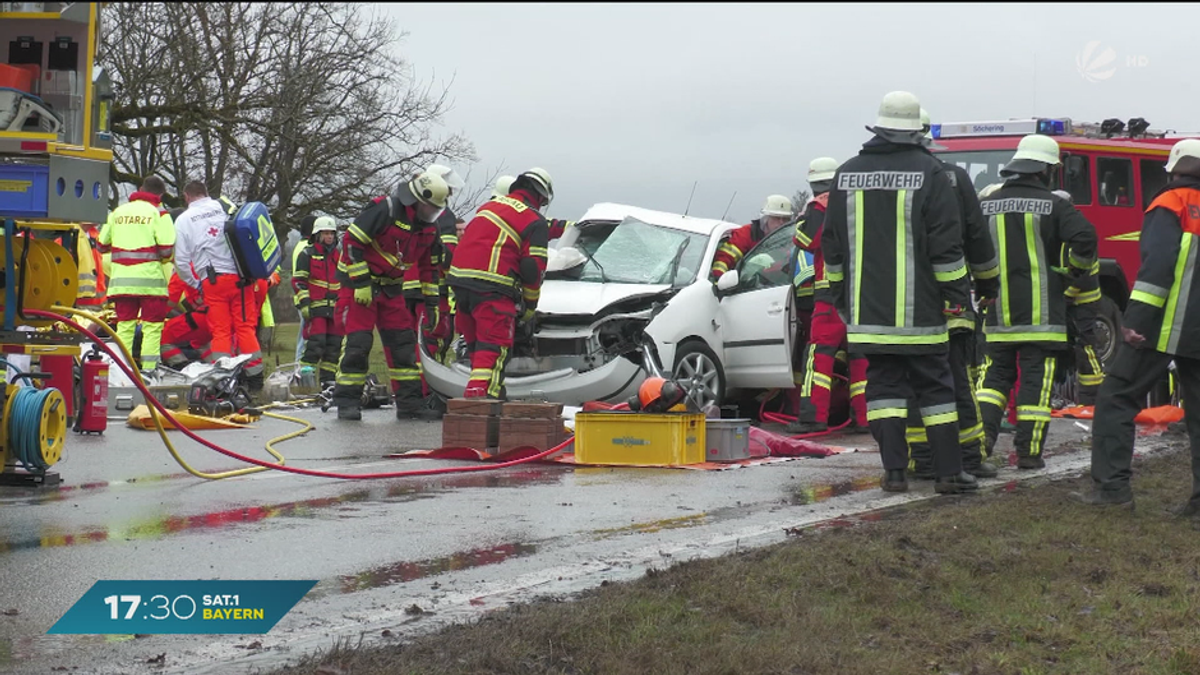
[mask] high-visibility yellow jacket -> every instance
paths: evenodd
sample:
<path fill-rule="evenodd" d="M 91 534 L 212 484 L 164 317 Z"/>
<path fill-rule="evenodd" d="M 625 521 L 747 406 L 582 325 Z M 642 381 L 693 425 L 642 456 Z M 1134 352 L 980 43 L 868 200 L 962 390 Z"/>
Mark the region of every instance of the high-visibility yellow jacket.
<path fill-rule="evenodd" d="M 99 242 L 103 250 L 111 253 L 111 273 L 107 289 L 109 297 L 126 296 L 167 296 L 169 277 L 164 272 L 174 257 L 175 229 L 169 214 L 163 212 L 147 193 L 134 192 L 130 201 L 114 210 L 100 232 Z"/>

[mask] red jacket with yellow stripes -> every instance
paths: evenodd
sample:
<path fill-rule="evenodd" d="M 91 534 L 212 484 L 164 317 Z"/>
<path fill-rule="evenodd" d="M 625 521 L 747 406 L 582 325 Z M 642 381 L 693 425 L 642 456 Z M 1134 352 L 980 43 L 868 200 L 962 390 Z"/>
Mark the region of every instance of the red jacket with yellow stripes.
<path fill-rule="evenodd" d="M 483 292 L 497 292 L 525 301 L 526 313 L 536 309 L 547 258 L 548 228 L 546 220 L 532 205 L 537 203 L 529 191 L 519 190 L 506 197 L 496 198 L 479 208 L 476 215 L 468 224 L 457 246 L 448 278 L 450 286 Z"/>
<path fill-rule="evenodd" d="M 405 273 L 411 267 L 417 267 L 424 295 L 436 301 L 438 295 L 432 257 L 434 243 L 437 237 L 435 225 L 422 222 L 416 217 L 416 205 L 406 205 L 388 197 L 379 197 L 363 210 L 348 229 L 343 239 L 341 259 L 338 267 L 342 283 L 351 288 L 361 288 L 372 282 L 382 284 L 388 294 L 393 296 L 401 293 Z"/>
<path fill-rule="evenodd" d="M 336 243 L 326 246 L 318 241 L 306 244 L 298 256 L 292 278 L 295 305 L 299 309 L 309 305 L 311 316 L 319 318 L 332 318 L 340 286 L 337 270 L 338 247 Z"/>
<path fill-rule="evenodd" d="M 728 270 L 734 269 L 747 252 L 755 246 L 764 236 L 760 220 L 756 220 L 733 231 L 727 240 L 719 246 L 712 265 L 711 276 L 714 281 Z"/>

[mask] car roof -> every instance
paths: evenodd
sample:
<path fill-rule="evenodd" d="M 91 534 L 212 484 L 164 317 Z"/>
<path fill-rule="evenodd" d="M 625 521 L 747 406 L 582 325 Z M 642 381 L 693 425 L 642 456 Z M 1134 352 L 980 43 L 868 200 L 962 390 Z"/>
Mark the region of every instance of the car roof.
<path fill-rule="evenodd" d="M 598 203 L 589 208 L 579 220 L 580 222 L 593 221 L 620 221 L 630 216 L 649 224 L 706 235 L 711 235 L 716 231 L 739 225 L 725 221 L 686 216 L 614 203 Z"/>

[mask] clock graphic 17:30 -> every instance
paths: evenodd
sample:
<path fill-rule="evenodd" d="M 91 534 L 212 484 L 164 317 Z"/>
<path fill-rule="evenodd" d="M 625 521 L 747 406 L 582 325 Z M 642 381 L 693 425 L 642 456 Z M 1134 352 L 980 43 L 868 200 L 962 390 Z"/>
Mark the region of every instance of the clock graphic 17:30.
<path fill-rule="evenodd" d="M 110 619 L 115 620 L 127 620 L 136 619 L 139 608 L 144 611 L 141 618 L 146 619 L 162 620 L 173 617 L 178 620 L 189 620 L 195 613 L 198 607 L 195 599 L 188 595 L 178 595 L 172 599 L 160 594 L 151 597 L 148 601 L 143 601 L 141 595 L 111 595 L 104 598 L 104 602 L 111 610 Z M 120 606 L 128 603 L 128 608 L 121 617 Z"/>

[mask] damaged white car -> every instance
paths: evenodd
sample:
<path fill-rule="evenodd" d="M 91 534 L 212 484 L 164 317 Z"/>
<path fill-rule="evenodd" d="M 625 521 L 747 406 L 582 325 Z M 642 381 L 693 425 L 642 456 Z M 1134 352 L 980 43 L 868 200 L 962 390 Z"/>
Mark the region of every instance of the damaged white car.
<path fill-rule="evenodd" d="M 718 245 L 738 225 L 608 203 L 595 205 L 566 233 L 552 252 L 539 304 L 533 345 L 516 349 L 506 368 L 506 392 L 509 399 L 538 398 L 575 406 L 588 401 L 619 402 L 634 394 L 647 373 L 664 373 L 684 384 L 698 405 L 722 404 L 734 390 L 792 387 L 791 358 L 795 319 L 791 271 L 794 252 L 790 228 L 784 227 L 769 235 L 714 287 L 708 276 Z M 461 397 L 471 373 L 462 344 L 455 344 L 458 361 L 449 366 L 424 355 L 424 375 L 429 386 L 442 397 Z"/>

